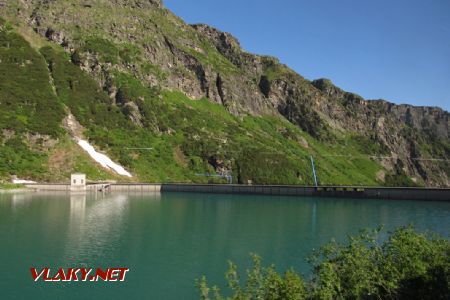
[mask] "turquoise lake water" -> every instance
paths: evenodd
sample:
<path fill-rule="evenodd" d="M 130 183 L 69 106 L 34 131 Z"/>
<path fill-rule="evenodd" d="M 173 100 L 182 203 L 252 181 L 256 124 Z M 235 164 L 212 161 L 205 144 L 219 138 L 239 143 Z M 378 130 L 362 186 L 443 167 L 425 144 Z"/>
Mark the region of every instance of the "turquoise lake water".
<path fill-rule="evenodd" d="M 448 238 L 450 233 L 450 202 L 366 200 L 229 195 L 174 193 L 150 194 L 110 194 L 103 197 L 91 195 L 75 195 L 55 193 L 26 193 L 22 194 L 0 194 L 0 299 L 198 299 L 198 294 L 195 285 L 195 279 L 206 275 L 210 283 L 223 285 L 228 259 L 246 268 L 249 263 L 249 253 L 254 252 L 262 256 L 266 263 L 274 263 L 280 271 L 292 267 L 306 275 L 310 269 L 304 259 L 316 248 L 333 238 L 343 241 L 348 234 L 356 234 L 360 228 L 383 226 L 389 230 L 402 225 L 414 224 L 419 231 L 433 230 Z M 33 282 L 29 267 L 67 268 L 72 267 L 130 267 L 125 282 Z"/>

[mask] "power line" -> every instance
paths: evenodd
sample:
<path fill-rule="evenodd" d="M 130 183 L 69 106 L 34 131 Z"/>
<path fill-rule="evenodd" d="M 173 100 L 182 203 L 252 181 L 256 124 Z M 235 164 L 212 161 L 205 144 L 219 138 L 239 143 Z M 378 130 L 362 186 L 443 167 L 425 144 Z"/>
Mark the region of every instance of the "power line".
<path fill-rule="evenodd" d="M 395 159 L 399 157 L 390 156 L 386 156 L 366 155 L 321 155 L 319 156 L 326 157 L 340 157 L 359 158 L 363 158 L 367 157 L 371 158 L 390 159 Z M 412 159 L 410 160 L 427 161 L 450 161 L 450 159 L 446 158 L 428 158 L 414 157 L 409 159 Z"/>
<path fill-rule="evenodd" d="M 449 161 L 450 159 L 436 158 L 410 158 L 413 160 L 431 161 Z"/>
<path fill-rule="evenodd" d="M 128 147 L 123 149 L 130 150 L 151 150 L 154 148 L 130 148 Z"/>

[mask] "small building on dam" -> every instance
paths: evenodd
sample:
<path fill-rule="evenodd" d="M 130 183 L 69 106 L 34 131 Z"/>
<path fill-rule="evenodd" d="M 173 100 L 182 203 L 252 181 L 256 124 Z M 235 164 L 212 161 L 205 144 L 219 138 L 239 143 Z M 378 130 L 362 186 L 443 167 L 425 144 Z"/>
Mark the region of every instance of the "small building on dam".
<path fill-rule="evenodd" d="M 85 174 L 77 173 L 73 173 L 75 174 L 71 174 L 71 180 L 70 191 L 73 192 L 85 192 L 86 190 L 86 176 Z"/>

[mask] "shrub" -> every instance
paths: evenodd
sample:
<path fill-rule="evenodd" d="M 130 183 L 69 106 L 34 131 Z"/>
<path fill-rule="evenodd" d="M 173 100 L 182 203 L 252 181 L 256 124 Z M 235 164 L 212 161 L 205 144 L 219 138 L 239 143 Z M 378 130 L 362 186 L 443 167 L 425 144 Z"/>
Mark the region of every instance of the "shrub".
<path fill-rule="evenodd" d="M 100 60 L 105 62 L 114 64 L 118 63 L 119 50 L 115 44 L 108 40 L 102 38 L 96 37 L 91 37 L 85 41 L 85 43 L 81 50 L 85 51 L 99 55 Z"/>
<path fill-rule="evenodd" d="M 385 186 L 392 187 L 414 187 L 418 186 L 413 180 L 406 175 L 404 174 L 390 174 L 385 176 Z"/>
<path fill-rule="evenodd" d="M 231 262 L 229 264 L 229 269 L 226 275 L 228 286 L 233 293 L 233 295 L 230 299 L 242 300 L 247 299 L 285 299 L 289 300 L 300 299 L 305 299 L 307 295 L 305 285 L 301 277 L 294 270 L 288 270 L 285 274 L 281 275 L 275 271 L 274 266 L 264 267 L 261 264 L 261 258 L 252 253 L 252 265 L 251 269 L 247 270 L 247 276 L 245 284 L 241 284 L 240 276 L 236 265 Z M 197 283 L 200 291 L 200 298 L 205 300 L 210 299 L 209 292 L 212 289 L 215 299 L 223 299 L 218 288 L 216 286 L 211 289 L 207 286 L 206 278 L 202 277 Z"/>
<path fill-rule="evenodd" d="M 348 243 L 338 243 L 333 241 L 322 247 L 310 257 L 309 261 L 313 267 L 312 280 L 305 283 L 300 275 L 293 270 L 288 270 L 285 274 L 281 275 L 275 271 L 273 266 L 267 267 L 262 267 L 260 257 L 252 255 L 253 265 L 247 272 L 246 282 L 241 282 L 236 266 L 231 262 L 226 277 L 231 296 L 224 298 L 217 287 L 209 288 L 205 276 L 197 282 L 201 299 L 210 299 L 210 290 L 214 299 L 450 299 L 450 246 L 449 241 L 434 234 L 424 234 L 416 232 L 412 227 L 402 227 L 391 233 L 384 242 L 380 242 L 381 238 L 380 229 L 370 231 L 366 230 L 354 237 L 349 237 Z"/>

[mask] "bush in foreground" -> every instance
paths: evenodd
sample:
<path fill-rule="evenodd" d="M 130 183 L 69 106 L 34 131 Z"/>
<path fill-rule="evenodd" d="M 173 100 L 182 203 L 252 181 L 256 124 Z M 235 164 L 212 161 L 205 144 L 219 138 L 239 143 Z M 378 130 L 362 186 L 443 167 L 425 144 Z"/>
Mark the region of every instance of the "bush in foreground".
<path fill-rule="evenodd" d="M 349 241 L 344 244 L 333 241 L 324 246 L 308 259 L 313 268 L 311 280 L 305 281 L 302 276 L 292 269 L 282 274 L 276 272 L 274 266 L 264 267 L 261 263 L 261 258 L 256 255 L 252 255 L 252 267 L 247 270 L 245 281 L 242 281 L 236 265 L 231 262 L 226 277 L 229 290 L 229 296 L 224 296 L 216 286 L 209 288 L 205 276 L 197 282 L 201 299 L 358 299 L 450 299 L 450 263 L 449 259 L 450 249 L 449 241 L 434 234 L 426 234 L 418 233 L 411 227 L 397 229 L 381 242 L 380 230 L 364 231 L 354 237 L 349 237 Z"/>

